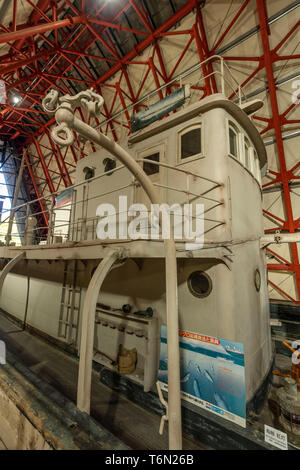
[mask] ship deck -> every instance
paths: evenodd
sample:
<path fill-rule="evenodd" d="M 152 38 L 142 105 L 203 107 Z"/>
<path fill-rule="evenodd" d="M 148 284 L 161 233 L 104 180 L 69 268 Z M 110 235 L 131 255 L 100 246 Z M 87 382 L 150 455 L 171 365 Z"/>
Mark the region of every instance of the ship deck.
<path fill-rule="evenodd" d="M 163 436 L 159 435 L 160 416 L 128 400 L 123 396 L 115 392 L 100 382 L 99 373 L 94 369 L 92 377 L 92 389 L 91 416 L 128 446 L 136 450 L 159 450 L 168 449 L 168 433 L 166 425 Z M 76 402 L 77 379 L 78 369 L 78 359 L 74 356 L 66 353 L 55 346 L 27 331 L 23 331 L 19 326 L 12 322 L 0 312 L 0 337 L 6 344 L 6 348 L 25 366 L 37 375 L 39 379 L 49 384 L 73 402 Z M 199 442 L 184 434 L 183 443 L 183 450 L 205 450 L 204 446 Z"/>
<path fill-rule="evenodd" d="M 163 241 L 139 240 L 116 240 L 113 242 L 105 242 L 97 240 L 85 241 L 69 242 L 53 244 L 22 246 L 0 246 L 0 259 L 12 259 L 24 252 L 24 259 L 41 260 L 101 259 L 106 255 L 108 249 L 120 249 L 124 250 L 124 257 L 135 258 L 165 258 L 165 250 Z M 208 247 L 204 247 L 201 249 L 186 249 L 185 242 L 176 242 L 176 254 L 177 258 L 213 258 L 222 259 L 225 263 L 229 263 L 227 258 L 231 253 L 230 248 L 225 246 L 218 246 L 218 242 Z"/>

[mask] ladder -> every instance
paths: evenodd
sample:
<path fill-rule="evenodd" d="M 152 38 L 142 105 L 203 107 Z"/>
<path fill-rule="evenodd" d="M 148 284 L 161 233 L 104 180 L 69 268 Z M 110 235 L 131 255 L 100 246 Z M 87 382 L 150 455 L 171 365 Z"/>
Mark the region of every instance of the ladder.
<path fill-rule="evenodd" d="M 64 263 L 64 273 L 61 298 L 60 312 L 58 332 L 58 337 L 68 344 L 76 344 L 78 332 L 81 295 L 81 288 L 77 286 L 78 260 L 66 260 Z"/>

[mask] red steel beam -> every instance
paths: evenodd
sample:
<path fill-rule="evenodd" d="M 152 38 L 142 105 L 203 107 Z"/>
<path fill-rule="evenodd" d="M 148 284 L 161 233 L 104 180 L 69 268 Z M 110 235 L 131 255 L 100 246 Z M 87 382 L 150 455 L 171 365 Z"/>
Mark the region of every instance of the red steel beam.
<path fill-rule="evenodd" d="M 45 23 L 15 31 L 11 32 L 5 33 L 0 34 L 0 44 L 3 44 L 18 40 L 18 39 L 22 39 L 42 34 L 46 32 L 58 29 L 69 26 L 73 26 L 75 24 L 84 22 L 86 20 L 82 17 L 71 17 L 66 19 L 55 21 Z"/>
<path fill-rule="evenodd" d="M 203 62 L 205 59 L 204 51 L 203 49 L 203 45 L 200 37 L 197 23 L 195 23 L 192 28 L 192 35 L 196 42 L 199 58 L 200 62 Z M 206 78 L 204 78 L 205 86 L 205 96 L 212 94 L 212 92 L 209 78 L 207 77 L 208 73 L 206 64 L 205 64 L 201 66 L 203 76 Z"/>
<path fill-rule="evenodd" d="M 49 187 L 50 193 L 54 193 L 55 191 L 55 189 L 52 182 L 46 163 L 37 139 L 34 139 L 34 144 L 35 146 L 44 172 L 48 187 Z"/>
<path fill-rule="evenodd" d="M 32 170 L 30 162 L 28 158 L 27 153 L 25 153 L 25 159 L 28 171 L 30 175 L 33 186 L 35 190 L 36 196 L 39 201 L 38 201 L 46 227 L 49 227 L 49 224 L 45 209 L 42 200 L 40 199 L 41 197 L 35 178 L 34 174 Z"/>
<path fill-rule="evenodd" d="M 192 8 L 200 4 L 204 0 L 191 0 L 174 15 L 158 30 L 151 34 L 147 41 L 140 44 L 139 45 L 141 51 L 150 44 L 155 41 L 155 35 L 160 34 L 165 29 L 167 30 L 190 11 L 192 10 Z M 124 57 L 121 61 L 120 58 L 116 64 L 118 68 L 121 68 L 125 62 L 126 63 L 131 62 Z M 64 2 L 71 7 L 75 13 L 78 13 L 74 6 L 67 0 Z M 135 47 L 132 53 L 132 57 L 141 52 Z M 7 71 L 11 71 L 13 68 L 13 64 L 4 70 Z M 31 59 L 24 59 L 30 63 Z M 115 72 L 111 69 L 111 74 Z M 117 16 L 121 13 L 119 12 L 116 16 Z M 41 27 L 46 27 L 49 25 L 43 26 Z M 155 69 L 154 72 L 155 75 Z M 46 79 L 46 77 L 43 78 Z"/>
<path fill-rule="evenodd" d="M 299 304 L 299 301 L 295 299 L 288 294 L 282 289 L 273 282 L 269 280 L 269 284 L 282 295 L 286 297 L 292 302 L 296 304 Z"/>
<path fill-rule="evenodd" d="M 166 82 L 170 77 L 168 77 L 160 51 L 157 43 L 157 39 L 165 35 L 168 30 L 179 21 L 195 7 L 197 11 L 197 20 L 200 34 L 197 38 L 195 33 L 194 35 L 200 59 L 209 57 L 214 51 L 209 51 L 207 42 L 205 29 L 201 10 L 199 7 L 203 2 L 199 0 L 190 0 L 164 24 L 154 32 L 141 3 L 138 7 L 134 0 L 124 3 L 124 6 L 118 10 L 118 12 L 113 20 L 106 20 L 101 13 L 110 1 L 106 0 L 94 15 L 90 22 L 97 26 L 103 26 L 103 31 L 99 34 L 90 23 L 89 28 L 86 26 L 93 35 L 93 39 L 90 44 L 91 45 L 97 40 L 103 39 L 104 35 L 109 27 L 121 30 L 120 25 L 113 23 L 130 4 L 140 18 L 147 31 L 147 33 L 131 29 L 132 33 L 144 35 L 146 36 L 145 40 L 133 48 L 133 50 L 123 58 L 119 57 L 109 37 L 103 44 L 113 54 L 113 58 L 97 57 L 100 60 L 106 60 L 114 64 L 109 71 L 96 81 L 93 86 L 101 84 L 106 85 L 104 82 L 118 71 L 122 70 L 129 92 L 128 96 L 120 86 L 112 86 L 115 90 L 115 97 L 109 113 L 107 106 L 104 114 L 109 119 L 117 96 L 120 100 L 123 108 L 125 104 L 124 96 L 126 96 L 133 102 L 139 98 L 150 71 L 151 69 L 157 86 L 159 82 L 158 75 Z M 68 5 L 76 16 L 76 18 L 85 18 L 84 8 L 86 8 L 84 0 L 81 1 L 81 11 L 79 12 L 69 0 L 64 0 L 64 5 L 59 7 L 58 12 L 54 11 L 56 3 L 48 0 L 40 0 L 32 13 L 29 24 L 46 28 L 49 23 L 57 23 L 57 14 L 62 12 L 64 7 Z M 139 87 L 138 92 L 134 95 L 129 76 L 125 70 L 123 65 L 133 63 L 133 59 L 151 44 L 154 45 L 158 60 L 161 73 L 154 63 L 150 64 L 143 64 L 147 66 L 146 73 Z M 2 70 L 5 69 L 7 74 L 15 71 L 17 66 L 21 67 L 26 66 L 34 73 L 35 69 L 29 66 L 31 62 L 37 64 L 38 57 L 34 50 L 40 50 L 36 47 L 29 46 L 27 50 L 21 49 L 23 44 L 29 36 L 25 35 L 25 38 L 19 39 L 13 46 L 13 52 L 18 47 L 20 51 L 19 56 L 13 56 L 15 62 L 11 64 L 11 56 L 2 59 Z M 68 60 L 69 64 L 62 74 L 55 70 L 55 74 L 50 75 L 48 70 L 43 79 L 46 81 L 47 85 L 43 92 L 46 92 L 52 84 L 50 78 L 54 81 L 64 79 L 63 74 L 71 67 L 77 67 L 83 74 L 83 70 L 77 62 L 69 59 L 69 54 L 74 54 L 79 58 L 81 53 L 87 57 L 91 54 L 83 51 L 78 51 L 78 40 L 84 29 L 75 37 L 72 44 L 67 46 L 69 50 L 58 50 L 59 48 L 54 52 L 58 54 L 58 62 L 62 59 Z M 285 164 L 285 173 L 282 169 L 282 154 L 284 158 L 283 141 L 282 144 L 282 150 L 280 150 L 281 145 L 279 142 L 279 158 L 281 171 L 270 184 L 286 181 L 283 190 L 287 215 L 287 220 L 282 222 L 282 226 L 291 230 L 291 225 L 297 228 L 299 221 L 293 221 L 293 214 L 289 212 L 292 208 L 290 200 L 290 209 L 288 199 L 286 199 L 287 193 L 290 199 L 289 189 L 287 192 L 286 182 L 293 178 L 297 177 L 294 173 L 295 169 L 287 170 Z M 245 80 L 245 84 L 249 82 L 254 75 L 265 66 L 267 72 L 269 88 L 270 90 L 270 67 L 267 67 L 266 60 L 266 54 L 270 54 L 271 71 L 273 75 L 272 64 L 278 60 L 285 60 L 293 56 L 278 56 L 277 52 L 287 39 L 295 32 L 299 25 L 297 23 L 292 29 L 280 42 L 273 51 L 266 52 L 266 48 L 263 44 L 264 50 L 263 58 L 252 57 L 234 58 L 228 58 L 234 60 L 259 60 L 258 68 L 252 76 Z M 218 45 L 223 41 L 232 27 L 236 24 L 245 8 L 249 4 L 249 0 L 244 0 L 242 5 L 233 19 L 222 34 L 217 40 Z M 281 136 L 281 125 L 291 123 L 297 123 L 297 120 L 290 120 L 285 117 L 289 110 L 279 116 L 279 122 L 275 123 L 274 119 L 268 121 L 268 128 L 274 128 L 276 132 L 277 146 L 279 141 L 277 136 L 276 125 Z M 265 18 L 264 25 L 267 35 L 269 34 L 269 30 L 264 2 L 257 1 L 261 8 L 260 15 L 260 26 L 262 23 L 262 16 Z M 217 90 L 216 83 L 213 76 L 208 84 L 206 80 L 205 87 L 206 94 L 212 88 L 215 93 Z M 46 131 L 53 120 L 51 120 L 36 131 L 35 136 L 40 135 Z M 45 168 L 41 160 L 45 176 L 45 181 L 49 187 L 49 175 L 47 164 Z M 62 161 L 59 168 L 62 177 L 62 181 L 66 184 L 66 172 L 62 166 Z M 293 261 L 291 264 L 292 268 L 299 271 L 299 262 L 295 263 L 293 247 L 292 252 Z M 3 33 L 0 38 L 5 34 L 19 33 L 17 26 L 12 31 Z M 47 16 L 48 12 L 52 6 L 52 20 Z M 39 38 L 44 39 L 49 43 L 51 42 L 39 32 Z M 211 74 L 213 69 L 210 63 L 206 68 Z M 37 24 L 42 17 L 47 23 Z M 110 126 L 113 133 L 113 123 L 118 121 L 110 121 Z M 182 31 L 173 31 L 172 34 L 182 34 Z M 19 81 L 25 78 L 20 75 L 16 75 Z M 57 33 L 55 39 L 53 45 L 57 47 Z M 77 158 L 73 147 L 71 150 L 75 159 Z M 70 50 L 73 44 L 75 45 L 76 51 Z M 276 97 L 275 81 L 273 76 L 273 83 Z M 31 94 L 27 93 L 24 99 L 29 98 Z M 85 75 L 89 76 L 88 69 L 85 70 Z M 42 79 L 38 79 L 36 83 L 40 84 Z M 14 132 L 20 132 L 13 126 Z M 13 122 L 11 119 L 8 122 L 11 126 Z M 274 110 L 272 104 L 272 114 L 275 115 Z M 98 14 L 101 14 L 100 19 L 96 18 Z M 33 52 L 33 58 L 28 56 L 28 51 L 31 56 Z M 261 31 L 261 36 L 266 35 Z M 293 58 L 299 58 L 296 54 Z M 114 132 L 114 138 L 116 141 L 116 135 Z M 85 48 L 86 52 L 90 46 Z M 31 106 L 35 104 L 33 100 Z M 179 63 L 184 55 L 183 53 Z M 25 64 L 24 61 L 30 61 Z M 135 63 L 141 63 L 139 60 Z M 37 87 L 34 85 L 33 90 Z M 31 99 L 34 100 L 33 94 Z M 18 57 L 18 61 L 15 60 Z"/>
<path fill-rule="evenodd" d="M 268 89 L 272 112 L 272 119 L 276 137 L 276 143 L 280 169 L 283 193 L 284 202 L 287 220 L 287 225 L 290 233 L 294 233 L 296 228 L 294 219 L 290 193 L 288 173 L 286 163 L 285 153 L 281 130 L 281 123 L 274 76 L 272 55 L 269 40 L 269 29 L 267 13 L 265 0 L 256 0 L 259 19 L 260 33 L 263 50 L 264 60 L 268 83 Z M 294 270 L 297 294 L 297 298 L 300 299 L 300 270 L 298 250 L 296 243 L 290 243 L 291 249 L 292 263 L 294 266 Z"/>
<path fill-rule="evenodd" d="M 211 51 L 213 54 L 217 50 L 219 46 L 225 38 L 228 33 L 233 26 L 241 15 L 251 0 L 245 0 L 235 16 L 227 27 L 218 40 L 215 44 Z"/>
<path fill-rule="evenodd" d="M 140 54 L 150 45 L 154 43 L 154 40 L 160 37 L 161 33 L 165 32 L 172 27 L 191 11 L 196 8 L 198 4 L 203 3 L 203 0 L 189 0 L 186 4 L 173 15 L 162 25 L 153 32 L 149 34 L 145 40 L 140 43 L 131 51 L 117 63 L 109 70 L 98 79 L 96 83 L 101 84 L 105 82 L 122 68 L 122 63 L 126 62 L 130 62 L 136 55 Z"/>

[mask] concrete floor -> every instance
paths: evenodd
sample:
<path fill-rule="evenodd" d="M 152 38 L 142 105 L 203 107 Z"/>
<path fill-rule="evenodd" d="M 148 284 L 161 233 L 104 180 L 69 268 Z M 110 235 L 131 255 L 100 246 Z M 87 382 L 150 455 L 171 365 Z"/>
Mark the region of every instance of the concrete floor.
<path fill-rule="evenodd" d="M 99 382 L 99 374 L 94 371 L 92 381 L 92 391 L 91 414 L 95 419 L 125 443 L 133 449 L 159 450 L 168 449 L 168 437 L 167 426 L 165 426 L 164 436 L 160 436 L 158 432 L 160 421 L 160 417 L 129 401 Z M 76 402 L 76 397 L 78 362 L 75 358 L 59 350 L 45 341 L 21 329 L 0 314 L 0 339 L 5 341 L 7 349 L 17 356 L 22 363 L 38 375 L 42 379 L 50 384 L 74 402 Z M 188 436 L 184 436 L 183 443 L 183 449 L 187 450 L 200 449 L 204 451 L 205 447 Z"/>

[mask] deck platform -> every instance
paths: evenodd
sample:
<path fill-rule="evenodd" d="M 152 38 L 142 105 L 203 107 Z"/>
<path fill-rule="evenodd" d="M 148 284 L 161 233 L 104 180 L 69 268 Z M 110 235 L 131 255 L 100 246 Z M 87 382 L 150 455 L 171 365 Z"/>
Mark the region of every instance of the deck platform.
<path fill-rule="evenodd" d="M 160 416 L 149 411 L 128 400 L 101 383 L 99 379 L 99 372 L 93 369 L 92 382 L 91 416 L 126 446 L 136 450 L 159 450 L 168 449 L 168 433 L 166 428 L 163 436 L 158 435 Z M 27 331 L 23 331 L 20 327 L 6 318 L 0 312 L 0 339 L 4 340 L 8 349 L 17 359 L 21 363 L 38 377 L 42 381 L 51 386 L 67 399 L 75 403 L 76 399 L 78 364 L 78 359 L 74 356 L 64 352 Z M 202 443 L 184 435 L 183 444 L 183 449 L 188 450 L 204 449 Z"/>
<path fill-rule="evenodd" d="M 0 246 L 0 258 L 10 259 L 14 258 L 22 252 L 24 252 L 24 258 L 29 260 L 32 259 L 49 260 L 92 259 L 102 259 L 105 255 L 108 249 L 124 249 L 124 256 L 132 258 L 165 258 L 165 251 L 163 241 L 139 240 L 115 240 L 115 242 L 109 241 L 105 242 L 98 240 L 85 240 L 87 241 L 69 242 L 53 244 L 22 246 Z M 228 263 L 227 257 L 231 254 L 230 248 L 224 242 L 224 246 L 220 246 L 216 243 L 211 246 L 196 250 L 187 250 L 184 242 L 176 242 L 177 258 L 217 258 L 222 259 Z"/>

